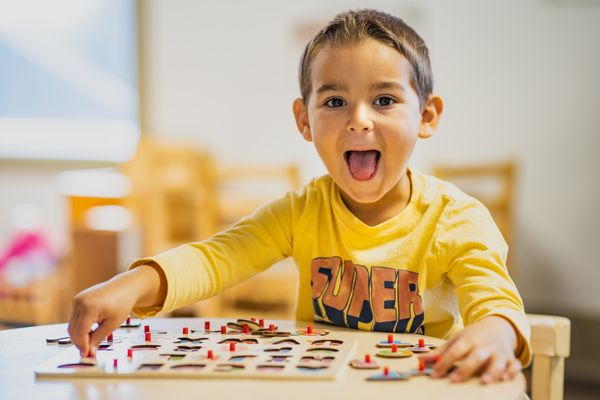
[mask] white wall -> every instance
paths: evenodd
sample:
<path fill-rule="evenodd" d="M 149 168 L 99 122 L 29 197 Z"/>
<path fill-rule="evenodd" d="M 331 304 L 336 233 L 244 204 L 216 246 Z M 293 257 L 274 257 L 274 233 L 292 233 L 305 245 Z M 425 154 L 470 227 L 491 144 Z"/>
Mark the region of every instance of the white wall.
<path fill-rule="evenodd" d="M 600 315 L 600 271 L 595 250 L 600 243 L 598 232 L 600 189 L 596 175 L 600 167 L 596 153 L 600 147 L 596 108 L 600 103 L 600 7 L 584 0 L 404 1 L 241 1 L 201 2 L 191 0 L 143 1 L 144 106 L 146 131 L 160 136 L 189 138 L 213 150 L 223 162 L 299 162 L 306 180 L 325 171 L 312 148 L 297 135 L 291 112 L 291 102 L 297 95 L 297 63 L 304 44 L 297 32 L 307 24 L 323 22 L 346 8 L 375 7 L 404 17 L 427 41 L 431 51 L 437 92 L 446 100 L 446 111 L 438 135 L 417 148 L 413 165 L 426 171 L 436 162 L 471 162 L 515 157 L 521 163 L 517 215 L 517 279 L 528 307 Z"/>

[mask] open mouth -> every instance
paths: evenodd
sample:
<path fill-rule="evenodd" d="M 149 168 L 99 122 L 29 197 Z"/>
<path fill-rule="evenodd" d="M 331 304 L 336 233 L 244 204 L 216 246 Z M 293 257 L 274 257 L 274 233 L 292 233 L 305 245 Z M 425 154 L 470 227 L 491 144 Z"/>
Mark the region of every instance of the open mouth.
<path fill-rule="evenodd" d="M 371 179 L 377 172 L 381 153 L 376 150 L 368 150 L 364 151 L 347 151 L 343 154 L 350 173 L 355 180 L 364 181 Z"/>

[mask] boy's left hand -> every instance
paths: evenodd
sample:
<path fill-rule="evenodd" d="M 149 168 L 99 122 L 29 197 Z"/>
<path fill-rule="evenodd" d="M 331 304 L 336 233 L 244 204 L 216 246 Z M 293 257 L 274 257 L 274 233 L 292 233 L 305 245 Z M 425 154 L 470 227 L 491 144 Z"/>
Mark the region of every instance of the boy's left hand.
<path fill-rule="evenodd" d="M 432 354 L 421 357 L 427 360 L 432 360 L 439 357 L 439 361 L 434 365 L 432 377 L 444 377 L 456 362 L 460 365 L 449 375 L 452 382 L 462 382 L 481 371 L 480 382 L 485 384 L 514 378 L 522 369 L 521 363 L 514 355 L 517 341 L 516 333 L 512 325 L 505 319 L 499 316 L 489 316 L 467 327 L 442 346 L 439 350 Z"/>

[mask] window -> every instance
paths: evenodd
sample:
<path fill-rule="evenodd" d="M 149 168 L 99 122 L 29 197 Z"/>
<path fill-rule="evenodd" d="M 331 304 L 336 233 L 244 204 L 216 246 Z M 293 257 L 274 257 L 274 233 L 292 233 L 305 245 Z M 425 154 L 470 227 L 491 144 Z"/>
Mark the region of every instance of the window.
<path fill-rule="evenodd" d="M 120 161 L 128 159 L 134 152 L 139 138 L 136 34 L 136 8 L 134 0 L 64 0 L 42 1 L 25 0 L 13 1 L 0 0 L 0 158 Z"/>

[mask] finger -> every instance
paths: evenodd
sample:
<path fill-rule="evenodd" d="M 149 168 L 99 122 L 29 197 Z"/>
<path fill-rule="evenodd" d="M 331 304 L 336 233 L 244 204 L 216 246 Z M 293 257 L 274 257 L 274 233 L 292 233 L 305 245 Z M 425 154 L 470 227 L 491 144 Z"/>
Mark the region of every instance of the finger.
<path fill-rule="evenodd" d="M 438 362 L 434 365 L 433 370 L 432 377 L 436 378 L 443 376 L 447 373 L 449 369 L 453 367 L 456 361 L 463 359 L 466 355 L 470 353 L 472 346 L 469 342 L 462 340 L 458 340 L 442 354 Z"/>
<path fill-rule="evenodd" d="M 76 322 L 79 317 L 79 310 L 74 307 L 73 308 L 70 314 L 67 327 L 67 331 L 69 335 L 69 336 L 73 336 L 72 334 L 74 331 L 74 326 Z"/>
<path fill-rule="evenodd" d="M 73 309 L 70 314 L 67 327 L 67 332 L 70 338 L 71 338 L 71 342 L 79 349 L 79 347 L 75 341 L 74 342 L 73 338 L 75 335 L 74 330 L 75 332 L 74 327 L 79 317 L 79 314 L 77 309 L 73 308 Z"/>
<path fill-rule="evenodd" d="M 497 381 L 501 380 L 501 375 L 505 372 L 508 364 L 508 360 L 503 356 L 495 355 L 497 356 L 492 356 L 488 365 L 483 372 L 480 378 L 480 382 L 483 384 L 488 384 Z"/>
<path fill-rule="evenodd" d="M 97 349 L 102 341 L 112 332 L 119 326 L 120 326 L 121 320 L 116 318 L 108 318 L 98 322 L 98 326 L 95 330 L 91 332 L 90 337 L 90 348 L 93 356 L 95 354 Z"/>
<path fill-rule="evenodd" d="M 461 364 L 455 371 L 451 373 L 450 377 L 451 381 L 456 382 L 461 382 L 469 378 L 475 374 L 480 368 L 490 360 L 490 353 L 487 349 L 479 347 L 481 348 L 474 348 L 466 357 Z"/>
<path fill-rule="evenodd" d="M 90 338 L 89 334 L 91 330 L 91 326 L 96 320 L 95 316 L 90 313 L 79 311 L 73 324 L 69 324 L 69 333 L 72 342 L 80 351 L 81 357 L 86 357 L 90 352 Z"/>
<path fill-rule="evenodd" d="M 501 376 L 502 381 L 503 380 L 509 380 L 515 378 L 522 370 L 522 366 L 521 361 L 515 358 L 512 358 L 512 359 L 508 361 L 508 364 L 506 369 Z"/>

